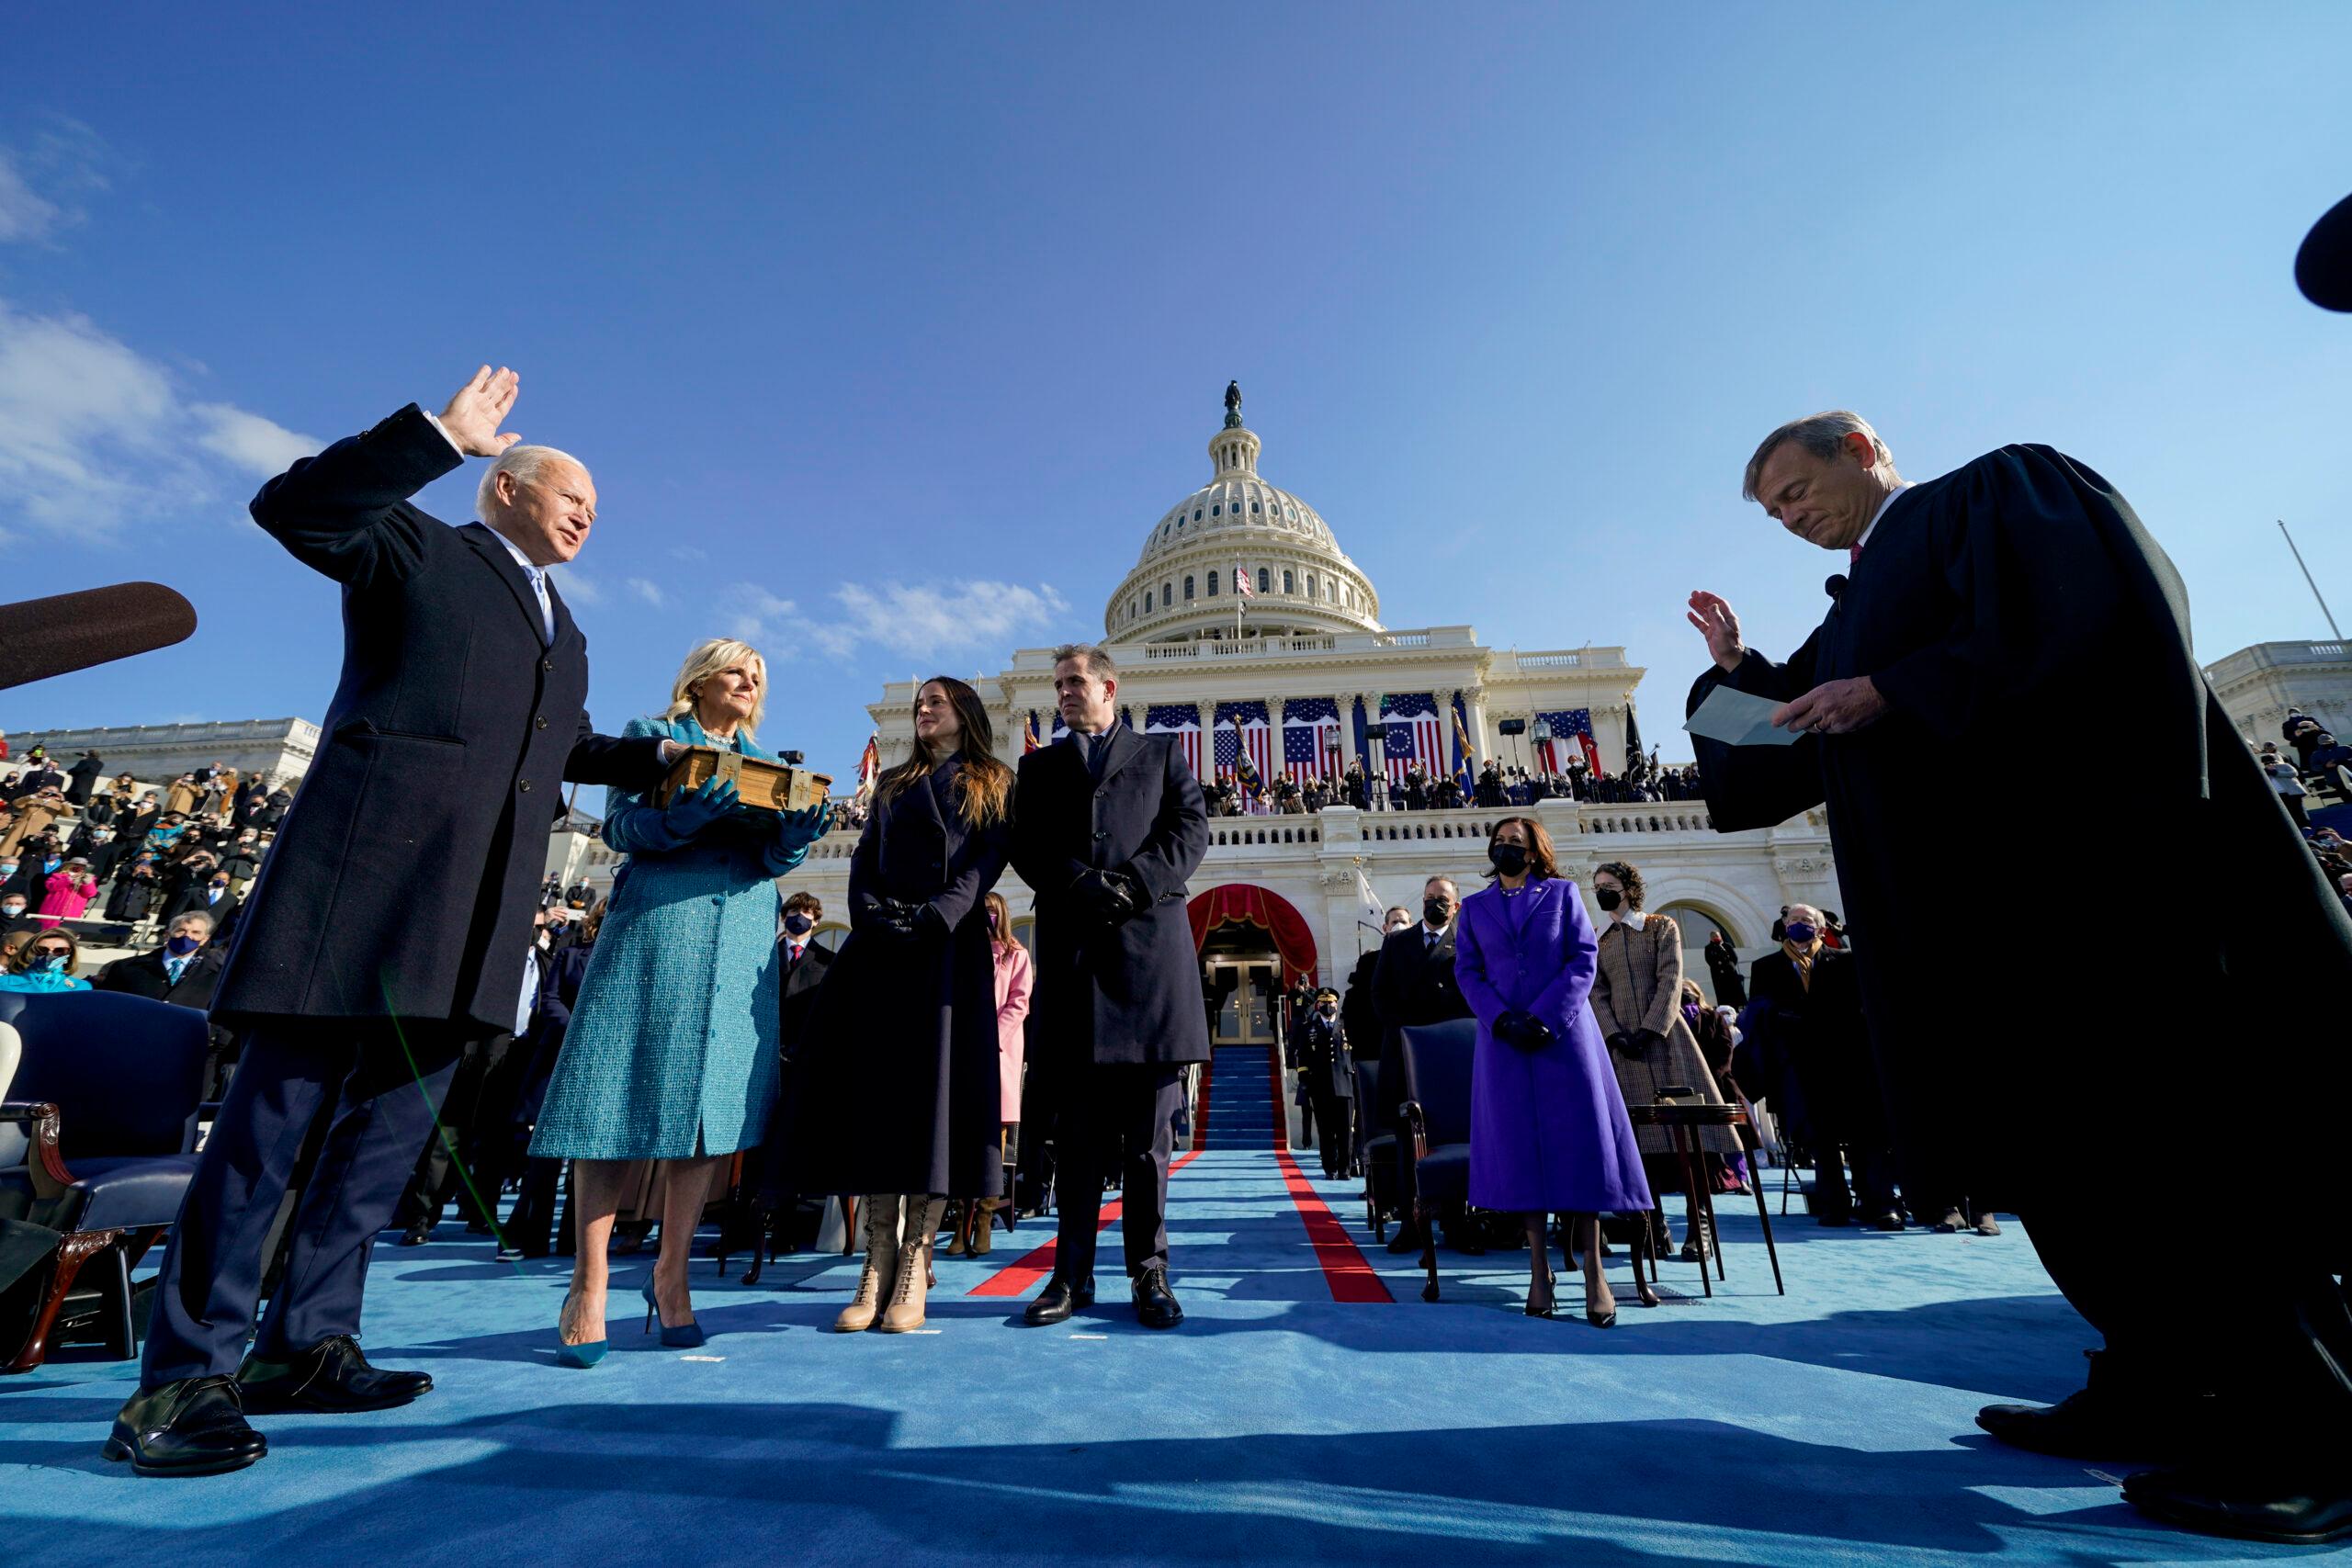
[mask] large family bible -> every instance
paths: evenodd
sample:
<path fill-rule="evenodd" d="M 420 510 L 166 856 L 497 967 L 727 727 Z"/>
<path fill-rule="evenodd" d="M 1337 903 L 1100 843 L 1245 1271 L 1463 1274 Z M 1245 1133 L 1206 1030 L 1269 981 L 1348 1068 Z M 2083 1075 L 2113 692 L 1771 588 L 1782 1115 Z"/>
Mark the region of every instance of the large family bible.
<path fill-rule="evenodd" d="M 737 752 L 708 747 L 692 747 L 673 761 L 670 773 L 656 791 L 656 803 L 666 807 L 678 791 L 700 786 L 715 775 L 733 783 L 741 804 L 783 811 L 797 811 L 817 806 L 828 798 L 831 776 L 778 762 L 745 757 Z"/>

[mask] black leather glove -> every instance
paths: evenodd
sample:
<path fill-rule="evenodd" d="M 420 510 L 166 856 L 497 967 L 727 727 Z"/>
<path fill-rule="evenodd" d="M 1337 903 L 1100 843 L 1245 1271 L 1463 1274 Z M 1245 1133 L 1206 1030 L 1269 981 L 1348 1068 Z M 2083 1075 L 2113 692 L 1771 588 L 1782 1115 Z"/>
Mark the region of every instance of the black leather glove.
<path fill-rule="evenodd" d="M 1645 1028 L 1633 1031 L 1632 1043 L 1634 1052 L 1645 1054 L 1666 1045 L 1667 1036 L 1657 1031 Z"/>
<path fill-rule="evenodd" d="M 1072 890 L 1080 908 L 1093 920 L 1114 928 L 1140 912 L 1142 905 L 1130 879 L 1119 873 L 1090 870 L 1075 881 Z"/>
<path fill-rule="evenodd" d="M 1605 1042 L 1611 1053 L 1620 1055 L 1631 1055 L 1634 1050 L 1632 1038 L 1623 1032 L 1610 1034 Z"/>
<path fill-rule="evenodd" d="M 1531 1051 L 1541 1049 L 1552 1043 L 1556 1037 L 1550 1027 L 1529 1013 L 1523 1011 L 1518 1014 L 1521 1048 Z"/>
<path fill-rule="evenodd" d="M 911 942 L 922 933 L 922 921 L 928 909 L 926 906 L 891 898 L 883 898 L 869 920 L 869 927 L 884 937 L 896 942 Z"/>

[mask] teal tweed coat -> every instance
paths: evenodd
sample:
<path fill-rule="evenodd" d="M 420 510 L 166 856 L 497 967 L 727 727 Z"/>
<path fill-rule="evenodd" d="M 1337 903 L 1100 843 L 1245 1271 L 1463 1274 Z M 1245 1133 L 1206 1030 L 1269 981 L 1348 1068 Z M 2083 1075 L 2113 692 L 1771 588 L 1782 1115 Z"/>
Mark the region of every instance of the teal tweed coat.
<path fill-rule="evenodd" d="M 748 809 L 681 843 L 650 795 L 610 790 L 604 833 L 609 845 L 626 853 L 547 1093 L 529 1152 L 537 1156 L 605 1159 L 677 1158 L 728 1154 L 761 1144 L 778 1088 L 781 970 L 777 940 L 780 895 L 774 881 L 797 864 L 806 851 L 777 852 L 773 812 Z M 623 734 L 725 747 L 688 716 L 632 718 Z M 747 756 L 773 761 L 772 754 L 740 738 L 735 748 Z"/>

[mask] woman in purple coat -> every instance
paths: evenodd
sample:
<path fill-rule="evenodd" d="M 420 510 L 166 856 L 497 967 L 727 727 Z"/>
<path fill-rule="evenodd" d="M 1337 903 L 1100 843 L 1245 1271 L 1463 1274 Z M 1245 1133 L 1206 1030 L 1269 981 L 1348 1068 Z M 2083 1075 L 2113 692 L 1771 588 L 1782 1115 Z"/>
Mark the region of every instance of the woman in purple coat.
<path fill-rule="evenodd" d="M 1549 1213 L 1567 1212 L 1574 1228 L 1573 1245 L 1582 1252 L 1589 1322 L 1605 1328 L 1616 1322 L 1615 1303 L 1600 1263 L 1598 1214 L 1647 1212 L 1653 1204 L 1637 1145 L 1604 1043 L 1587 1003 L 1597 966 L 1597 941 L 1575 884 L 1559 876 L 1549 835 L 1535 819 L 1513 816 L 1498 823 L 1489 837 L 1490 886 L 1463 901 L 1457 931 L 1455 975 L 1480 1024 L 1473 1069 L 1469 1201 L 1478 1207 L 1523 1216 L 1531 1251 L 1530 1315 L 1552 1316 L 1554 1293 L 1545 1228 Z M 1645 1283 L 1645 1305 L 1657 1302 Z"/>

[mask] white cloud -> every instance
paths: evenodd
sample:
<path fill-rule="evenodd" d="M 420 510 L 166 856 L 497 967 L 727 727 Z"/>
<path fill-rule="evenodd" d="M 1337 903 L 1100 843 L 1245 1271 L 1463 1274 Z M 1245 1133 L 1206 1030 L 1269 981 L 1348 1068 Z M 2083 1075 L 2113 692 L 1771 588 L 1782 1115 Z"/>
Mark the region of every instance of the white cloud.
<path fill-rule="evenodd" d="M 141 521 L 227 505 L 231 479 L 237 489 L 324 445 L 228 403 L 187 401 L 173 374 L 78 314 L 41 315 L 17 311 L 0 300 L 0 485 L 30 534 L 106 541 Z"/>
<path fill-rule="evenodd" d="M 650 606 L 659 609 L 666 606 L 666 595 L 658 584 L 647 579 L 639 577 L 632 577 L 626 580 L 626 587 L 636 596 Z"/>
<path fill-rule="evenodd" d="M 0 243 L 41 243 L 85 219 L 77 198 L 108 186 L 101 166 L 111 159 L 104 143 L 86 125 L 61 117 L 25 147 L 0 147 Z"/>
<path fill-rule="evenodd" d="M 737 582 L 722 597 L 722 606 L 729 617 L 728 634 L 739 639 L 756 644 L 782 642 L 797 633 L 799 611 L 795 602 L 783 599 L 753 582 Z"/>
<path fill-rule="evenodd" d="M 35 192 L 18 166 L 15 153 L 0 148 L 0 243 L 25 243 L 44 240 L 55 230 L 62 214 L 60 207 Z"/>
<path fill-rule="evenodd" d="M 590 606 L 597 606 L 605 603 L 605 593 L 600 582 L 568 564 L 558 564 L 548 569 L 549 577 L 563 598 L 571 603 Z"/>
<path fill-rule="evenodd" d="M 850 641 L 875 644 L 893 651 L 912 654 L 977 646 L 1000 647 L 1023 629 L 1048 625 L 1069 606 L 1049 584 L 1034 588 L 983 579 L 959 582 L 910 586 L 893 582 L 873 588 L 845 582 L 833 596 L 849 616 L 841 631 Z"/>
<path fill-rule="evenodd" d="M 685 563 L 700 563 L 707 560 L 707 552 L 701 548 L 693 547 L 673 547 L 669 553 L 675 558 Z"/>

